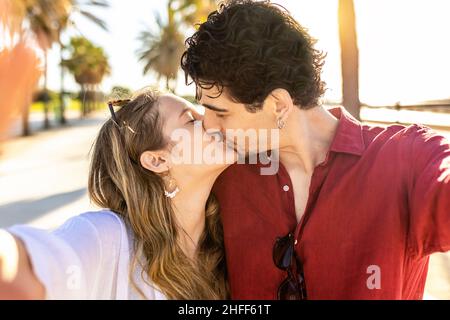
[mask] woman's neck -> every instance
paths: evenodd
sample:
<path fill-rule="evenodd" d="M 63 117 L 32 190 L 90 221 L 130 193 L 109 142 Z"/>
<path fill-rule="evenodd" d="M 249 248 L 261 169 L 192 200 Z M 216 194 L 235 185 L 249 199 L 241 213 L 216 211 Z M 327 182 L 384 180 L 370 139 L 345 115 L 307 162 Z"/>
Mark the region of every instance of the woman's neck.
<path fill-rule="evenodd" d="M 205 214 L 206 204 L 211 192 L 215 180 L 215 176 L 214 179 L 206 178 L 202 180 L 196 179 L 179 179 L 178 186 L 180 190 L 172 200 L 175 215 L 177 220 L 180 245 L 184 251 L 190 258 L 195 259 L 199 243 L 205 228 Z"/>

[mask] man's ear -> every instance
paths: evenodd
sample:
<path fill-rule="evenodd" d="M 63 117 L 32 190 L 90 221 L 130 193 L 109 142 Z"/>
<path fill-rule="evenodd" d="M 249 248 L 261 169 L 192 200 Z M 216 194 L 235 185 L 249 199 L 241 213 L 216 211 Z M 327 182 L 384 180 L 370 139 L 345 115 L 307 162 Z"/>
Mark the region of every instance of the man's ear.
<path fill-rule="evenodd" d="M 140 162 L 142 166 L 148 170 L 152 171 L 156 173 L 161 173 L 165 172 L 169 170 L 169 162 L 164 152 L 158 151 L 146 151 L 141 154 L 140 158 Z"/>
<path fill-rule="evenodd" d="M 285 122 L 286 122 L 289 115 L 295 107 L 291 96 L 287 90 L 279 88 L 272 90 L 267 99 L 271 99 L 272 111 L 274 114 L 276 119 L 280 119 Z"/>

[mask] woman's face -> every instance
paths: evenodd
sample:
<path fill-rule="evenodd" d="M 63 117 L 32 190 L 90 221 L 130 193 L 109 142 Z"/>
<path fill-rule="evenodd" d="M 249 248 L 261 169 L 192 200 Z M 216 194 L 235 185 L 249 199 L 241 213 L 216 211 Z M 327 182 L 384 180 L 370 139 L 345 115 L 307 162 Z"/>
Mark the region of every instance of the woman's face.
<path fill-rule="evenodd" d="M 158 100 L 159 111 L 164 123 L 163 131 L 165 136 L 169 141 L 168 152 L 170 156 L 169 162 L 172 170 L 178 171 L 182 170 L 192 175 L 201 175 L 207 173 L 220 172 L 228 166 L 236 161 L 236 155 L 233 149 L 227 147 L 220 133 L 210 131 L 206 132 L 203 126 L 203 116 L 196 111 L 194 106 L 189 102 L 179 97 L 169 94 L 161 96 Z"/>

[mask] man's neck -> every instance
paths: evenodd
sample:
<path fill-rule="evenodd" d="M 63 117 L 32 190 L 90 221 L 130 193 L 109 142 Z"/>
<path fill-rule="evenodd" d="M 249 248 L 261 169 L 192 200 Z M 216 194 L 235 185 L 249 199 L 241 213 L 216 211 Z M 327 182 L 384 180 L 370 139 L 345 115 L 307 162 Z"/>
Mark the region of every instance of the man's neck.
<path fill-rule="evenodd" d="M 285 127 L 280 131 L 280 161 L 285 167 L 300 168 L 307 174 L 312 175 L 315 167 L 324 161 L 326 157 L 337 130 L 338 124 L 338 120 L 329 112 L 321 106 L 318 106 L 307 110 L 297 109 L 288 120 Z"/>

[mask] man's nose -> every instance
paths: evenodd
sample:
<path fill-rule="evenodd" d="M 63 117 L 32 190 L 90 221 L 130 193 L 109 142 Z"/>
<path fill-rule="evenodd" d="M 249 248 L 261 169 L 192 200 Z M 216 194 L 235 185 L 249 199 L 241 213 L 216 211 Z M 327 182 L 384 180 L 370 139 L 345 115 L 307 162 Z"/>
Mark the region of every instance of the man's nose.
<path fill-rule="evenodd" d="M 203 125 L 205 130 L 214 132 L 219 131 L 222 129 L 219 122 L 217 121 L 217 117 L 211 112 L 210 111 L 206 111 L 203 117 Z"/>

